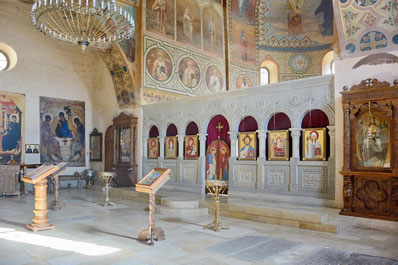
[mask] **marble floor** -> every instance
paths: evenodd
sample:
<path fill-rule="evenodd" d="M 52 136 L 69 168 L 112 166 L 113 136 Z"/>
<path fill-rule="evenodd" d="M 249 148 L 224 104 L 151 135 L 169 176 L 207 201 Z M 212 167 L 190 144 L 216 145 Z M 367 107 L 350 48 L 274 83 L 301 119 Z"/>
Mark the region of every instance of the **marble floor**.
<path fill-rule="evenodd" d="M 156 215 L 156 224 L 165 230 L 166 241 L 155 242 L 155 246 L 149 246 L 137 240 L 138 231 L 147 224 L 146 204 L 126 200 L 112 199 L 117 206 L 104 208 L 98 204 L 103 198 L 103 194 L 96 191 L 70 188 L 61 190 L 61 196 L 66 208 L 59 211 L 49 211 L 48 215 L 51 223 L 57 226 L 54 231 L 29 232 L 24 226 L 32 219 L 33 195 L 24 196 L 20 199 L 14 197 L 0 198 L 0 265 L 27 264 L 164 264 L 309 264 L 313 265 L 332 264 L 355 264 L 362 265 L 393 264 L 398 265 L 398 234 L 355 228 L 346 228 L 338 234 L 325 233 L 222 217 L 222 221 L 230 226 L 230 230 L 215 232 L 203 229 L 203 226 L 212 220 L 212 216 L 190 217 Z M 49 200 L 53 200 L 51 194 Z"/>

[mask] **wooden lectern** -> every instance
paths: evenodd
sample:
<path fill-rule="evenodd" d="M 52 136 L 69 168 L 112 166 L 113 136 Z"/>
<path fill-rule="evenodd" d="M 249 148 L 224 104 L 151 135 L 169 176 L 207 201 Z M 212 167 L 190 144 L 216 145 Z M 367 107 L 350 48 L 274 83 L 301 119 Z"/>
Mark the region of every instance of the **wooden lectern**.
<path fill-rule="evenodd" d="M 33 171 L 29 174 L 24 176 L 22 179 L 24 182 L 33 184 L 35 192 L 34 199 L 35 200 L 33 212 L 35 216 L 32 220 L 32 224 L 25 225 L 30 229 L 35 232 L 36 231 L 53 229 L 56 227 L 48 223 L 47 210 L 47 178 L 65 167 L 67 163 L 61 163 L 57 165 L 43 165 Z"/>
<path fill-rule="evenodd" d="M 148 173 L 140 182 L 136 184 L 136 191 L 150 194 L 149 195 L 149 227 L 144 228 L 140 230 L 139 235 L 139 240 L 147 242 L 152 246 L 154 245 L 154 240 L 158 241 L 165 240 L 165 235 L 163 230 L 159 227 L 155 227 L 154 215 L 155 211 L 155 193 L 170 179 L 169 175 L 172 170 L 165 168 L 155 168 Z"/>

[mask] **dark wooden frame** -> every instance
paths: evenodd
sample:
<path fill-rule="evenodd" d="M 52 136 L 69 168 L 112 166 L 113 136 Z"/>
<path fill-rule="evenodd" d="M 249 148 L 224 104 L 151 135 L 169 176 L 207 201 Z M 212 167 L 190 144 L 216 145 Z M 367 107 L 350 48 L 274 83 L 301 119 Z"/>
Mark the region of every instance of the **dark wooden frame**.
<path fill-rule="evenodd" d="M 137 182 L 138 178 L 137 149 L 137 142 L 138 118 L 123 112 L 113 119 L 114 139 L 114 144 L 113 165 L 116 172 L 116 177 L 112 180 L 119 186 L 134 186 Z M 119 132 L 124 128 L 129 128 L 131 133 L 130 138 L 130 162 L 124 162 L 120 161 L 120 148 L 119 144 L 120 140 L 120 136 Z"/>
<path fill-rule="evenodd" d="M 98 131 L 96 128 L 94 128 L 90 135 L 90 162 L 102 162 L 103 158 L 102 160 L 103 141 L 102 140 L 103 134 L 99 132 Z M 98 158 L 99 159 L 93 158 L 93 152 L 94 154 L 92 143 L 92 139 L 96 139 L 94 138 L 99 138 L 99 143 L 100 143 L 99 147 L 99 151 L 100 157 Z"/>
<path fill-rule="evenodd" d="M 367 79 L 349 89 L 345 86 L 342 95 L 342 99 L 344 115 L 344 163 L 341 173 L 344 178 L 343 189 L 344 207 L 340 214 L 362 217 L 398 221 L 398 161 L 394 160 L 398 153 L 398 80 L 395 80 L 393 85 L 387 82 L 382 82 L 375 79 Z M 369 110 L 369 102 L 372 111 L 380 111 L 387 117 L 390 123 L 387 128 L 390 130 L 390 168 L 370 168 L 356 167 L 355 159 L 355 130 L 353 130 L 353 125 L 361 113 Z"/>

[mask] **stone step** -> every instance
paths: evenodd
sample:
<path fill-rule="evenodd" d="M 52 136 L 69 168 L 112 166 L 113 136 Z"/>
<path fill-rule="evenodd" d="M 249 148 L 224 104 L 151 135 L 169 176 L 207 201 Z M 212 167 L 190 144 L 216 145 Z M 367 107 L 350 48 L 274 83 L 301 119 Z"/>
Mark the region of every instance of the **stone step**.
<path fill-rule="evenodd" d="M 200 216 L 204 216 L 208 215 L 208 209 L 206 208 L 171 208 L 163 206 L 156 206 L 155 212 L 163 215 L 179 217 L 185 217 Z"/>
<path fill-rule="evenodd" d="M 325 212 L 320 212 L 315 210 L 311 211 L 310 209 L 303 210 L 299 210 L 292 208 L 287 208 L 263 204 L 264 205 L 252 206 L 230 203 L 220 203 L 220 215 L 227 217 L 252 221 L 273 224 L 310 230 L 334 233 L 339 233 L 340 226 L 337 223 L 329 221 L 329 213 Z M 208 208 L 209 214 L 214 214 L 214 203 L 208 200 L 206 201 L 201 201 L 199 206 Z"/>
<path fill-rule="evenodd" d="M 199 208 L 199 201 L 194 199 L 187 198 L 181 197 L 166 197 L 161 199 L 161 205 L 166 207 L 173 208 L 185 208 L 183 209 L 192 208 Z"/>

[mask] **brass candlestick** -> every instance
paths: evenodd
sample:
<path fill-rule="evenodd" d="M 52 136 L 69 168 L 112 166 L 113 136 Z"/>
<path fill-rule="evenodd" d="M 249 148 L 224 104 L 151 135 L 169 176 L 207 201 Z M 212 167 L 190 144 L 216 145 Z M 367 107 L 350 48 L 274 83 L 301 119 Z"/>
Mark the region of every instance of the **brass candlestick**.
<path fill-rule="evenodd" d="M 220 194 L 222 194 L 228 187 L 228 185 L 223 181 L 209 181 L 206 187 L 208 191 L 212 196 L 214 201 L 214 218 L 212 222 L 205 226 L 204 225 L 204 229 L 207 229 L 212 230 L 216 232 L 220 232 L 221 229 L 229 229 L 229 225 L 223 224 L 219 221 L 220 209 Z"/>
<path fill-rule="evenodd" d="M 100 180 L 104 183 L 105 193 L 105 201 L 104 201 L 100 204 L 103 206 L 115 206 L 115 204 L 111 202 L 110 201 L 109 196 L 110 184 L 115 174 L 114 172 L 100 172 L 99 175 Z"/>

